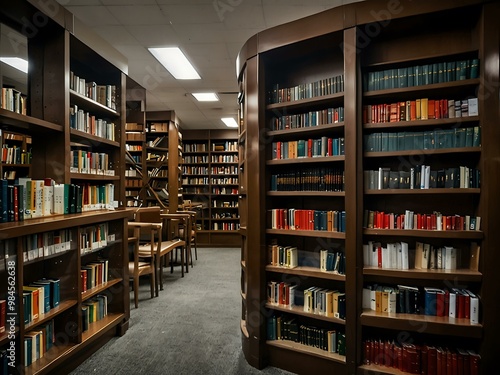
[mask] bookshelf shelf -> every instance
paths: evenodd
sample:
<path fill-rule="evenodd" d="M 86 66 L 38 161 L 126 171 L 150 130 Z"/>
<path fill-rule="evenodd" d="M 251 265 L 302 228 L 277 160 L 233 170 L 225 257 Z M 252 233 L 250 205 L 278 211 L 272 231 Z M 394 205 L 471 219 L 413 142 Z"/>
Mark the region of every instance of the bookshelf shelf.
<path fill-rule="evenodd" d="M 466 116 L 468 117 L 452 118 L 431 119 L 427 120 L 405 121 L 391 122 L 377 123 L 373 123 L 363 124 L 363 128 L 366 130 L 377 129 L 392 129 L 425 128 L 448 127 L 453 127 L 458 125 L 456 124 L 462 124 L 475 123 L 479 122 L 479 116 Z"/>
<path fill-rule="evenodd" d="M 412 314 L 388 313 L 378 313 L 374 311 L 363 311 L 360 317 L 360 321 L 362 325 L 381 328 L 386 328 L 396 330 L 417 331 L 424 326 L 427 334 L 434 334 L 452 336 L 464 336 L 472 338 L 482 338 L 482 324 L 471 324 L 468 319 L 463 319 Z"/>
<path fill-rule="evenodd" d="M 309 230 L 311 231 L 295 230 L 289 230 L 271 229 L 267 229 L 266 232 L 267 234 L 280 235 L 295 236 L 308 237 L 327 238 L 344 239 L 346 238 L 345 233 L 339 232 L 319 231 Z"/>
<path fill-rule="evenodd" d="M 3 126 L 9 126 L 9 130 L 14 130 L 22 132 L 30 135 L 43 134 L 47 131 L 54 132 L 63 132 L 63 126 L 61 125 L 33 117 L 20 114 L 4 109 L 0 109 L 0 120 Z"/>
<path fill-rule="evenodd" d="M 58 315 L 75 306 L 79 302 L 76 300 L 65 300 L 67 301 L 62 301 L 59 305 L 54 308 L 51 308 L 51 310 L 40 317 L 36 319 L 34 319 L 30 322 L 24 325 L 24 330 L 26 331 L 31 329 L 52 319 Z"/>
<path fill-rule="evenodd" d="M 288 313 L 312 318 L 338 324 L 341 325 L 345 325 L 345 320 L 341 319 L 312 313 L 304 312 L 303 310 L 303 306 L 294 306 L 290 307 L 275 305 L 268 303 L 267 302 L 266 307 L 269 309 Z"/>
<path fill-rule="evenodd" d="M 294 128 L 282 130 L 269 130 L 266 134 L 270 137 L 276 137 L 285 138 L 298 135 L 311 136 L 318 133 L 325 133 L 331 131 L 341 131 L 345 126 L 344 122 L 337 122 L 339 123 L 322 124 L 315 126 L 304 127 L 298 128 Z"/>
<path fill-rule="evenodd" d="M 105 331 L 118 325 L 123 318 L 123 314 L 112 313 L 108 313 L 104 318 L 93 323 L 89 324 L 89 329 L 82 333 L 82 344 L 83 344 L 96 339 Z"/>
<path fill-rule="evenodd" d="M 291 164 L 314 163 L 322 163 L 337 162 L 341 162 L 345 161 L 345 156 L 341 155 L 339 156 L 313 157 L 296 158 L 286 159 L 275 159 L 266 161 L 266 165 L 281 165 Z"/>
<path fill-rule="evenodd" d="M 311 98 L 285 102 L 270 104 L 266 105 L 266 110 L 288 109 L 287 110 L 299 109 L 318 106 L 320 107 L 334 103 L 341 103 L 344 98 L 344 92 L 334 94 L 315 97 Z"/>
<path fill-rule="evenodd" d="M 345 364 L 345 356 L 340 355 L 336 353 L 330 353 L 321 349 L 307 346 L 302 344 L 290 341 L 284 340 L 267 340 L 266 343 L 267 345 L 289 350 L 295 352 L 303 353 L 344 364 Z"/>
<path fill-rule="evenodd" d="M 358 368 L 358 373 L 365 375 L 375 375 L 379 374 L 396 375 L 409 375 L 409 373 L 408 372 L 404 372 L 398 369 L 391 367 L 382 366 L 373 364 L 369 364 L 371 365 L 363 365 Z"/>
<path fill-rule="evenodd" d="M 24 375 L 34 375 L 48 373 L 54 368 L 61 359 L 68 355 L 76 349 L 77 345 L 78 344 L 70 343 L 71 344 L 53 346 L 44 356 L 29 366 L 25 368 Z"/>
<path fill-rule="evenodd" d="M 93 146 L 106 145 L 106 147 L 120 147 L 120 146 L 119 142 L 107 139 L 107 138 L 100 137 L 74 129 L 70 129 L 70 133 L 72 137 L 72 139 L 77 140 L 81 142 L 82 141 L 88 140 L 93 142 L 92 144 Z"/>
<path fill-rule="evenodd" d="M 86 291 L 81 293 L 81 297 L 82 301 L 85 301 L 101 293 L 107 289 L 113 286 L 124 282 L 122 278 L 116 278 L 95 287 Z"/>
<path fill-rule="evenodd" d="M 451 238 L 464 239 L 472 239 L 479 240 L 483 238 L 483 231 L 473 231 L 447 230 L 443 231 L 433 230 L 411 230 L 389 229 L 364 229 L 362 233 L 366 235 L 383 236 L 415 237 L 426 238 L 445 238 L 453 239 Z"/>
<path fill-rule="evenodd" d="M 476 153 L 481 153 L 481 147 L 462 147 L 460 148 L 434 149 L 418 150 L 397 151 L 383 152 L 365 152 L 363 157 L 370 158 L 384 157 L 407 156 L 414 156 L 423 155 L 428 156 L 448 154 Z"/>
<path fill-rule="evenodd" d="M 314 196 L 336 197 L 345 197 L 345 192 L 322 191 L 268 191 L 265 193 L 269 196 L 303 196 L 307 197 L 309 196 L 316 197 Z"/>
<path fill-rule="evenodd" d="M 373 276 L 411 279 L 441 280 L 443 281 L 452 279 L 467 282 L 482 282 L 482 274 L 479 272 L 465 269 L 449 270 L 423 269 L 398 270 L 392 269 L 383 269 L 372 267 L 363 267 L 363 274 L 367 276 L 369 275 Z"/>
<path fill-rule="evenodd" d="M 365 190 L 364 195 L 396 195 L 400 194 L 405 195 L 421 195 L 448 194 L 480 194 L 480 188 L 432 188 L 428 189 L 392 189 L 370 190 Z"/>
<path fill-rule="evenodd" d="M 98 114 L 105 116 L 120 117 L 118 112 L 87 97 L 76 92 L 76 91 L 69 89 L 71 102 L 83 107 L 87 110 L 92 112 Z"/>
<path fill-rule="evenodd" d="M 297 275 L 307 277 L 312 277 L 322 279 L 340 281 L 345 283 L 346 276 L 329 271 L 320 271 L 318 268 L 305 266 L 299 266 L 294 268 L 276 267 L 278 266 L 267 265 L 265 269 L 266 271 L 270 272 L 293 275 Z"/>
<path fill-rule="evenodd" d="M 69 178 L 76 180 L 86 180 L 107 181 L 116 181 L 120 180 L 120 176 L 117 175 L 113 176 L 106 175 L 100 174 L 96 174 L 76 173 L 71 173 Z"/>

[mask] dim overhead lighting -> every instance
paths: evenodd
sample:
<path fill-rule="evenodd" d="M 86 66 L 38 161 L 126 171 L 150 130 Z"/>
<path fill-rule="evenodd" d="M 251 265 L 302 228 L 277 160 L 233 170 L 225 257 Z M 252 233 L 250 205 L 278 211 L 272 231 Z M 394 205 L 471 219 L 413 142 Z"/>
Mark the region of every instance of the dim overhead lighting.
<path fill-rule="evenodd" d="M 192 93 L 192 94 L 198 101 L 203 102 L 219 101 L 219 99 L 217 95 L 215 93 L 211 92 L 206 92 L 208 93 Z"/>
<path fill-rule="evenodd" d="M 227 127 L 237 128 L 239 126 L 234 118 L 221 118 L 221 120 L 225 123 Z"/>
<path fill-rule="evenodd" d="M 178 47 L 166 47 L 164 48 L 147 48 L 151 53 L 176 79 L 188 80 L 189 79 L 202 79 L 183 53 Z"/>
<path fill-rule="evenodd" d="M 25 73 L 29 72 L 28 71 L 28 61 L 24 59 L 16 57 L 0 57 L 0 61 Z"/>

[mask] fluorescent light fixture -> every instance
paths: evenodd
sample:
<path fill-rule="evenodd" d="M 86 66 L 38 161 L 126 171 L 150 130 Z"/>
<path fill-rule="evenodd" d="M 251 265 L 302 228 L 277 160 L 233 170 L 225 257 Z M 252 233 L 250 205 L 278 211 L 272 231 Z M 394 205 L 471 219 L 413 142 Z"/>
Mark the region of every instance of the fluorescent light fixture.
<path fill-rule="evenodd" d="M 206 102 L 219 101 L 219 99 L 216 93 L 211 92 L 208 92 L 204 93 L 192 93 L 192 94 L 198 101 L 202 102 Z"/>
<path fill-rule="evenodd" d="M 25 73 L 29 72 L 28 71 L 28 61 L 21 58 L 15 57 L 0 57 L 0 61 L 4 62 L 4 63 L 21 71 Z"/>
<path fill-rule="evenodd" d="M 232 118 L 221 118 L 221 120 L 225 123 L 227 127 L 237 128 L 238 126 L 238 125 L 235 119 L 231 117 Z"/>
<path fill-rule="evenodd" d="M 176 79 L 202 79 L 190 63 L 186 57 L 178 47 L 167 47 L 163 48 L 147 48 L 151 53 Z"/>

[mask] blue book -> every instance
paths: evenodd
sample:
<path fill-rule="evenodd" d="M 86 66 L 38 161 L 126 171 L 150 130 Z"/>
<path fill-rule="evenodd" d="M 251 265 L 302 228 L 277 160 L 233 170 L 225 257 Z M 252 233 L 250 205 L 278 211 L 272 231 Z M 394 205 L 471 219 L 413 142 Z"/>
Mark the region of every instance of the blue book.
<path fill-rule="evenodd" d="M 1 179 L 0 182 L 0 198 L 1 204 L 0 208 L 1 212 L 0 219 L 1 222 L 8 222 L 8 181 L 5 179 Z"/>
<path fill-rule="evenodd" d="M 50 311 L 51 307 L 51 295 L 50 291 L 51 287 L 50 282 L 41 280 L 30 284 L 30 286 L 40 286 L 44 288 L 44 312 L 46 313 Z"/>

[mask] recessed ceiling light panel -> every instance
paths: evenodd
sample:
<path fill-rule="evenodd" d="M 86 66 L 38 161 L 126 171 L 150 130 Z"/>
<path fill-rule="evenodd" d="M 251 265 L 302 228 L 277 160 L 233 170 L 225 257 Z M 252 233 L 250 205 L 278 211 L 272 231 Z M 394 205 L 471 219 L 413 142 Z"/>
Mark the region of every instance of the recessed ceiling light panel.
<path fill-rule="evenodd" d="M 182 80 L 197 79 L 202 79 L 197 72 L 180 49 L 177 47 L 166 47 L 164 48 L 147 48 L 151 53 L 176 79 Z"/>

